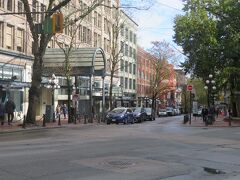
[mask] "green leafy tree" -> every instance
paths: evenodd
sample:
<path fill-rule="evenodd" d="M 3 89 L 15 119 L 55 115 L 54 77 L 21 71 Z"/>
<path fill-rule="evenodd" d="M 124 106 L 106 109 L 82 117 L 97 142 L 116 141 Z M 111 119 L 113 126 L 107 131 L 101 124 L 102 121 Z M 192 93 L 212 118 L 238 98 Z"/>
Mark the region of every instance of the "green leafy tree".
<path fill-rule="evenodd" d="M 198 101 L 199 104 L 203 105 L 207 105 L 207 93 L 205 89 L 204 88 L 205 85 L 201 79 L 191 79 L 193 80 L 189 80 L 189 84 L 193 85 L 194 93 L 195 91 L 195 96 L 194 100 Z"/>
<path fill-rule="evenodd" d="M 184 10 L 186 14 L 175 17 L 175 24 L 174 28 L 175 32 L 174 39 L 177 44 L 182 46 L 184 53 L 187 57 L 186 61 L 182 65 L 186 72 L 192 73 L 193 76 L 200 77 L 205 81 L 210 73 L 214 75 L 218 82 L 218 86 L 230 89 L 232 100 L 237 99 L 236 92 L 240 91 L 239 85 L 240 79 L 236 72 L 236 71 L 240 71 L 240 29 L 239 25 L 240 21 L 240 2 L 237 0 L 227 0 L 229 1 L 219 0 L 214 1 L 212 0 L 190 0 L 185 3 Z M 232 101 L 233 115 L 240 115 L 240 105 L 238 101 Z"/>

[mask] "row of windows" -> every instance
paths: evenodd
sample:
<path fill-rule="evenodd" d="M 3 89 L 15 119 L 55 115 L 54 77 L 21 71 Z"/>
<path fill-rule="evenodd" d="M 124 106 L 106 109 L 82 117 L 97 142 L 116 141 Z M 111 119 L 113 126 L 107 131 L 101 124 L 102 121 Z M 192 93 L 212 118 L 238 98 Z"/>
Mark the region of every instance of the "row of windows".
<path fill-rule="evenodd" d="M 3 47 L 8 49 L 15 50 L 22 52 L 24 52 L 24 30 L 19 28 L 17 28 L 9 24 L 6 24 L 6 25 L 2 22 L 0 22 L 0 47 Z M 5 37 L 4 35 L 5 33 Z"/>
<path fill-rule="evenodd" d="M 36 12 L 42 12 L 46 11 L 46 7 L 45 5 L 41 3 L 36 0 L 32 0 L 32 10 L 33 14 L 32 16 L 34 21 L 39 22 L 43 22 L 44 18 L 44 14 L 42 13 L 43 14 L 33 13 Z"/>
<path fill-rule="evenodd" d="M 0 70 L 0 79 L 10 79 L 14 76 L 16 77 L 15 81 L 22 81 L 23 79 L 23 69 L 21 68 L 9 66 L 3 66 L 5 65 L 1 63 L 0 66 L 1 67 Z"/>
<path fill-rule="evenodd" d="M 127 44 L 123 44 L 125 43 L 122 41 L 121 42 L 121 53 L 122 53 L 126 56 L 131 57 L 135 59 L 136 59 L 136 49 L 133 48 Z"/>
<path fill-rule="evenodd" d="M 88 9 L 88 5 L 82 1 L 80 0 L 79 2 L 80 10 L 80 14 L 82 14 L 87 13 Z M 89 13 L 86 17 L 86 18 L 83 19 L 87 21 L 89 21 L 87 22 L 92 23 L 92 13 Z"/>
<path fill-rule="evenodd" d="M 132 32 L 132 31 L 128 29 L 128 27 L 125 28 L 124 25 L 121 25 L 121 35 L 124 36 L 125 34 L 125 39 L 131 41 L 129 42 L 134 42 L 132 43 L 136 44 L 136 34 Z"/>
<path fill-rule="evenodd" d="M 22 4 L 21 0 L 16 1 L 18 3 L 16 3 L 17 7 L 15 7 L 15 3 L 14 5 L 15 1 L 13 0 L 0 0 L 0 8 L 6 9 L 6 10 L 14 12 L 16 11 L 19 12 L 24 12 L 23 2 Z"/>
<path fill-rule="evenodd" d="M 136 80 L 134 79 L 128 78 L 120 77 L 120 83 L 123 87 L 125 89 L 130 89 L 135 90 L 136 88 Z"/>
<path fill-rule="evenodd" d="M 149 80 L 149 81 L 154 78 L 154 75 L 153 74 L 141 71 L 138 71 L 138 77 L 145 80 Z"/>
<path fill-rule="evenodd" d="M 122 73 L 123 71 L 127 72 L 131 74 L 134 74 L 135 76 L 136 72 L 136 64 L 134 64 L 130 62 L 126 61 L 124 63 L 124 60 L 121 60 L 121 65 L 120 63 Z"/>

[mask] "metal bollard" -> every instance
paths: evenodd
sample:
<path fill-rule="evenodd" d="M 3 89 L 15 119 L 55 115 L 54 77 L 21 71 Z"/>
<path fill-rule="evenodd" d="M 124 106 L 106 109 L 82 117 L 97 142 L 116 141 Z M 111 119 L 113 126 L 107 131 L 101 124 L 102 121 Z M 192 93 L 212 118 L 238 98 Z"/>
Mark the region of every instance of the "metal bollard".
<path fill-rule="evenodd" d="M 87 115 L 84 115 L 84 124 L 87 124 Z"/>
<path fill-rule="evenodd" d="M 74 118 L 74 124 L 77 124 L 77 115 L 75 113 Z"/>
<path fill-rule="evenodd" d="M 53 122 L 56 122 L 55 115 L 54 111 L 53 114 Z"/>
<path fill-rule="evenodd" d="M 26 123 L 26 116 L 24 114 L 22 127 L 23 128 L 25 129 L 26 125 L 25 127 Z"/>
<path fill-rule="evenodd" d="M 61 126 L 60 114 L 58 117 L 58 125 Z"/>
<path fill-rule="evenodd" d="M 97 119 L 98 117 L 98 123 L 100 123 L 101 122 L 101 118 L 99 113 Z"/>
<path fill-rule="evenodd" d="M 229 126 L 231 126 L 231 116 L 229 116 Z"/>
<path fill-rule="evenodd" d="M 45 114 L 43 114 L 43 122 L 42 127 L 45 127 L 46 125 L 46 121 L 45 123 L 46 119 Z"/>

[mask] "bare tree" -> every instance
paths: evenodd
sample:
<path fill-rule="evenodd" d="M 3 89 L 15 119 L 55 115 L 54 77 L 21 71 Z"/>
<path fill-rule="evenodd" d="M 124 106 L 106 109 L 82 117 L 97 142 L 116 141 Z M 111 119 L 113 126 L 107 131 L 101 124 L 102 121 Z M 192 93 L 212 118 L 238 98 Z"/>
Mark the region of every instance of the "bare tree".
<path fill-rule="evenodd" d="M 152 101 L 152 110 L 153 108 L 152 114 L 155 115 L 156 111 L 156 99 L 161 96 L 167 93 L 171 88 L 171 86 L 169 86 L 169 81 L 172 73 L 170 65 L 168 64 L 166 60 L 152 60 L 153 71 L 154 71 L 153 75 L 150 81 L 149 91 L 149 96 L 151 97 Z"/>
<path fill-rule="evenodd" d="M 35 27 L 33 15 L 31 11 L 30 5 L 28 0 L 20 0 L 23 2 L 25 11 L 26 13 L 26 18 L 32 35 L 33 41 L 33 51 L 34 59 L 33 66 L 32 79 L 31 86 L 29 92 L 29 104 L 26 119 L 26 123 L 35 123 L 36 119 L 36 109 L 39 99 L 40 93 L 40 89 L 42 78 L 41 80 L 43 69 L 43 57 L 45 53 L 46 49 L 48 43 L 54 35 L 55 34 L 48 34 L 42 33 L 39 35 Z M 46 12 L 42 12 L 45 13 L 44 19 L 46 19 L 50 17 L 56 12 L 61 10 L 61 8 L 65 7 L 71 1 L 69 0 L 64 0 L 60 1 L 54 0 L 49 0 L 48 6 Z M 91 5 L 89 9 L 91 11 L 87 11 L 84 13 L 71 19 L 71 21 L 68 21 L 68 24 L 65 24 L 65 27 L 69 25 L 74 24 L 80 20 L 97 7 L 100 6 L 103 1 L 104 0 L 93 0 Z M 79 12 L 81 9 L 76 7 L 75 11 L 69 13 L 68 17 L 69 17 L 75 13 Z"/>
<path fill-rule="evenodd" d="M 121 28 L 124 22 L 121 16 L 121 12 L 118 8 L 116 9 L 115 9 L 113 14 L 113 18 L 112 22 L 114 22 L 108 26 L 108 32 L 110 40 L 109 40 L 111 44 L 110 47 L 110 56 L 108 59 L 108 63 L 110 74 L 110 80 L 109 99 L 109 106 L 111 110 L 113 107 L 113 81 L 115 74 L 119 71 L 121 67 L 119 65 L 124 55 L 122 52 L 124 47 L 123 48 L 120 44 L 120 34 Z"/>
<path fill-rule="evenodd" d="M 149 52 L 153 57 L 152 62 L 153 71 L 154 71 L 153 75 L 150 81 L 149 94 L 151 96 L 152 100 L 152 109 L 153 109 L 152 113 L 155 117 L 156 109 L 156 99 L 162 95 L 166 93 L 172 89 L 172 87 L 169 83 L 174 76 L 175 76 L 173 68 L 171 64 L 169 64 L 167 60 L 169 60 L 175 57 L 175 55 L 174 51 L 170 48 L 169 44 L 164 41 L 162 42 L 156 41 L 151 43 L 153 44 L 153 45 Z"/>

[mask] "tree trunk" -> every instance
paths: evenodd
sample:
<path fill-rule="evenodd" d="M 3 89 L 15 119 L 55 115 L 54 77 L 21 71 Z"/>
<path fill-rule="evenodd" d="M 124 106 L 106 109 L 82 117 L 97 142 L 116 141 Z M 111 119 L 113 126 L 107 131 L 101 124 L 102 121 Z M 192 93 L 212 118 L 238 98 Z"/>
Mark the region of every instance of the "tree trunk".
<path fill-rule="evenodd" d="M 110 89 L 109 96 L 109 106 L 111 111 L 113 108 L 113 100 L 112 95 L 113 95 L 112 91 L 113 87 L 112 89 L 113 85 L 113 73 L 111 73 L 110 82 L 110 87 L 109 91 Z"/>
<path fill-rule="evenodd" d="M 152 112 L 152 117 L 155 119 L 156 108 L 155 110 L 156 106 L 155 108 L 155 96 L 153 94 L 152 99 L 152 110 L 151 114 Z"/>
<path fill-rule="evenodd" d="M 67 102 L 68 114 L 68 123 L 72 123 L 73 121 L 73 115 L 70 113 L 72 113 L 71 110 L 71 92 L 72 94 L 71 89 L 71 81 L 69 80 L 71 80 L 69 76 L 67 76 L 67 92 L 68 98 Z"/>
<path fill-rule="evenodd" d="M 36 110 L 39 103 L 40 92 L 41 86 L 42 66 L 43 65 L 39 62 L 42 62 L 42 56 L 40 55 L 35 55 L 35 57 L 33 67 L 32 81 L 31 86 L 29 90 L 29 102 L 27 114 L 26 119 L 26 123 L 33 124 L 36 122 Z"/>

